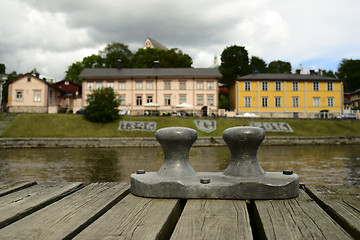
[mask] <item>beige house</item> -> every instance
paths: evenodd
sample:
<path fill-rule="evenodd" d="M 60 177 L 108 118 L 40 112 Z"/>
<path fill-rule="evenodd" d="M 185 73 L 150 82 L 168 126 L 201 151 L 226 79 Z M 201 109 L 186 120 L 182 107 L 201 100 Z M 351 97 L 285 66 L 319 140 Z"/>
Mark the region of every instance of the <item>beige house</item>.
<path fill-rule="evenodd" d="M 9 112 L 48 113 L 57 113 L 60 107 L 60 100 L 62 95 L 66 93 L 65 91 L 53 85 L 48 83 L 44 80 L 30 74 L 26 74 L 13 80 L 9 83 L 8 92 L 8 104 Z"/>
<path fill-rule="evenodd" d="M 83 70 L 79 77 L 83 79 L 82 84 L 82 101 L 85 106 L 89 95 L 95 89 L 110 87 L 119 95 L 121 105 L 120 110 L 125 113 L 133 115 L 139 115 L 155 113 L 160 114 L 169 114 L 180 111 L 202 115 L 207 114 L 217 114 L 218 108 L 218 79 L 222 76 L 217 69 L 205 68 L 137 68 L 129 69 L 120 67 L 110 69 L 100 68 L 94 69 L 88 68 Z"/>

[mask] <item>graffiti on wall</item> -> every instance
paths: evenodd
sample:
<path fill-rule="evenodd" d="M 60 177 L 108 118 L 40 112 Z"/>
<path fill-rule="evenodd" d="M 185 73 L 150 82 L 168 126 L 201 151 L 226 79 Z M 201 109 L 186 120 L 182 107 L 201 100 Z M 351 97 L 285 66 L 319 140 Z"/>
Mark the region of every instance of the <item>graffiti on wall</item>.
<path fill-rule="evenodd" d="M 293 132 L 293 131 L 289 124 L 282 122 L 251 122 L 250 125 L 251 126 L 262 128 L 264 131 L 273 132 Z"/>
<path fill-rule="evenodd" d="M 118 129 L 120 131 L 156 131 L 157 124 L 155 122 L 151 122 L 133 121 L 120 121 Z"/>

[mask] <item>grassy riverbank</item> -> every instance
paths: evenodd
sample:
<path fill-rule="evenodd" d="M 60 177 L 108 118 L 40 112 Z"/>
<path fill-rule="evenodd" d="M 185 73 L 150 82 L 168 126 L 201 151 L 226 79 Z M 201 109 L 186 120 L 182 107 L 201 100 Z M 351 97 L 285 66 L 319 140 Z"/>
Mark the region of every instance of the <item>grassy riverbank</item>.
<path fill-rule="evenodd" d="M 98 138 L 107 137 L 153 137 L 155 132 L 123 131 L 118 131 L 119 121 L 144 121 L 157 123 L 157 129 L 166 127 L 177 126 L 181 126 L 196 129 L 193 121 L 198 118 L 166 117 L 134 117 L 126 116 L 119 118 L 119 120 L 112 123 L 100 124 L 88 122 L 82 115 L 58 114 L 20 114 L 3 130 L 2 138 L 21 137 L 32 137 L 36 138 L 43 137 L 57 137 L 61 138 L 68 137 L 81 137 L 79 138 L 90 137 Z M 266 136 L 347 136 L 360 136 L 360 121 L 338 120 L 300 120 L 290 119 L 286 120 L 268 119 L 242 119 L 210 118 L 217 121 L 217 130 L 209 134 L 198 131 L 199 137 L 210 136 L 221 136 L 223 131 L 227 128 L 235 126 L 246 126 L 251 122 L 255 122 L 259 121 L 264 122 L 285 122 L 289 124 L 294 131 L 293 133 L 278 133 L 266 132 Z"/>

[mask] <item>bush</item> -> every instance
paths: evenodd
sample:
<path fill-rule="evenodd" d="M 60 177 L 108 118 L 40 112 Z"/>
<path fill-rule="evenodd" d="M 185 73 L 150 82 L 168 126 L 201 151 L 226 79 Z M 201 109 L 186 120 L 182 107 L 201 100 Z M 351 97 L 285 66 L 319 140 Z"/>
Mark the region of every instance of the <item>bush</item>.
<path fill-rule="evenodd" d="M 87 106 L 85 109 L 85 118 L 93 122 L 98 122 L 102 123 L 111 122 L 118 118 L 118 113 L 119 101 L 115 93 L 112 88 L 101 88 L 103 89 L 94 90 L 92 94 L 90 94 L 87 100 Z"/>

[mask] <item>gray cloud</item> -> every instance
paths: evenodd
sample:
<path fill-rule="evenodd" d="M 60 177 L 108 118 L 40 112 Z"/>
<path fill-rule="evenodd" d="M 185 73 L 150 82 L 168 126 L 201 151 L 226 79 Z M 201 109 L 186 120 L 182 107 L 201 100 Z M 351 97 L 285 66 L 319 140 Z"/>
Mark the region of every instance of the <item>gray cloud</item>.
<path fill-rule="evenodd" d="M 301 63 L 306 67 L 318 67 L 335 70 L 341 58 L 359 58 L 360 50 L 358 46 L 360 31 L 355 27 L 359 22 L 356 11 L 360 6 L 360 2 L 355 0 L 338 1 L 334 0 L 303 1 L 287 0 L 229 0 L 219 1 L 211 0 L 183 1 L 143 0 L 76 0 L 60 0 L 56 1 L 40 0 L 5 0 L 3 4 L 7 10 L 0 17 L 0 62 L 4 62 L 8 69 L 26 73 L 36 67 L 42 74 L 62 79 L 67 68 L 70 64 L 102 49 L 107 43 L 120 42 L 127 44 L 134 51 L 141 47 L 148 33 L 153 38 L 170 48 L 176 47 L 191 55 L 195 67 L 206 67 L 211 65 L 215 53 L 219 56 L 225 47 L 233 45 L 245 46 L 249 54 L 264 58 L 267 62 L 279 59 L 291 62 L 295 68 Z"/>

